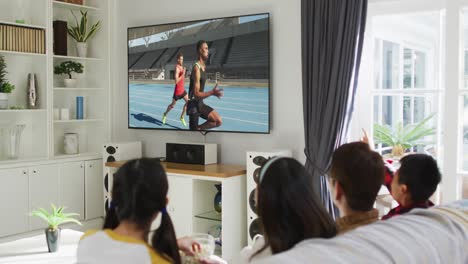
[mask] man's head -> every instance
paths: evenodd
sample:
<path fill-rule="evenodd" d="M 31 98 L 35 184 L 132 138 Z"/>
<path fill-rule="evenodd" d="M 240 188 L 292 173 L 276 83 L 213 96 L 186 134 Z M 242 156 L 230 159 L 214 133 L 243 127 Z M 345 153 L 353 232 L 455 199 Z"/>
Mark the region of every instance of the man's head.
<path fill-rule="evenodd" d="M 183 63 L 183 55 L 182 53 L 178 53 L 177 56 L 177 61 L 178 65 L 181 65 L 182 67 Z"/>
<path fill-rule="evenodd" d="M 429 199 L 436 189 L 441 180 L 441 175 L 436 162 L 431 156 L 424 154 L 413 154 L 403 157 L 400 161 L 401 166 L 394 175 L 391 186 L 392 197 L 403 206 L 410 206 L 414 203 L 419 202 L 423 202 Z"/>
<path fill-rule="evenodd" d="M 368 144 L 361 142 L 354 142 L 343 145 L 336 149 L 333 154 L 331 167 L 329 174 L 333 198 L 334 202 L 340 210 L 341 214 L 345 216 L 347 211 L 368 211 L 372 209 L 379 190 L 384 180 L 384 163 L 382 158 L 378 153 L 371 150 Z"/>
<path fill-rule="evenodd" d="M 207 42 L 205 40 L 201 40 L 197 42 L 196 48 L 199 56 L 203 61 L 207 61 L 208 59 L 208 54 L 209 56 L 208 46 Z"/>

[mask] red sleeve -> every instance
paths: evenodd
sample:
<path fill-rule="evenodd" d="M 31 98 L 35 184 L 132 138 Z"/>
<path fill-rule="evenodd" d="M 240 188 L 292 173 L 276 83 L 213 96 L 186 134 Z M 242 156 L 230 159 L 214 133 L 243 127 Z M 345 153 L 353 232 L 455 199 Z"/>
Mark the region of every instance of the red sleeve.
<path fill-rule="evenodd" d="M 387 166 L 385 166 L 385 173 L 384 180 L 384 184 L 387 188 L 389 191 L 390 193 L 391 191 L 391 183 L 393 178 L 393 174 Z"/>

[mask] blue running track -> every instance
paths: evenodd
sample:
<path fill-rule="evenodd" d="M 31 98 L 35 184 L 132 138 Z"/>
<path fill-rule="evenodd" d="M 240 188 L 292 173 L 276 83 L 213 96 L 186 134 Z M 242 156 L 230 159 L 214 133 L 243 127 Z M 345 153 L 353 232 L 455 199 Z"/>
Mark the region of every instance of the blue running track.
<path fill-rule="evenodd" d="M 213 96 L 205 99 L 204 102 L 220 114 L 223 122 L 221 126 L 211 130 L 242 132 L 251 132 L 268 133 L 269 108 L 268 95 L 268 88 L 248 87 L 222 86 L 224 90 L 224 96 L 219 99 Z M 188 128 L 183 126 L 179 118 L 185 101 L 182 99 L 178 101 L 173 109 L 169 112 L 165 125 L 162 124 L 162 116 L 169 104 L 171 103 L 174 90 L 174 84 L 129 84 L 129 126 L 135 128 L 148 128 L 188 130 Z M 188 127 L 189 119 L 186 114 L 185 119 Z M 207 85 L 206 90 L 211 89 L 212 85 Z M 199 122 L 202 124 L 205 120 L 200 118 Z M 188 92 L 188 85 L 185 90 Z"/>

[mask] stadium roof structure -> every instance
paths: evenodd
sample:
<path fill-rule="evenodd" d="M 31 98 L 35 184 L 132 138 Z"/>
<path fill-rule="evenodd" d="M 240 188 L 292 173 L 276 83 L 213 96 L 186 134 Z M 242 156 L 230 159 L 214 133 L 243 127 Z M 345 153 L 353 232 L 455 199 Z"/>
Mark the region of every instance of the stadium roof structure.
<path fill-rule="evenodd" d="M 199 23 L 199 21 L 193 21 L 195 22 L 178 23 L 174 24 L 158 25 L 150 26 L 136 27 L 131 29 L 131 33 L 129 32 L 128 40 L 138 39 L 143 37 L 160 33 L 173 30 L 181 27 L 188 26 L 194 24 Z"/>

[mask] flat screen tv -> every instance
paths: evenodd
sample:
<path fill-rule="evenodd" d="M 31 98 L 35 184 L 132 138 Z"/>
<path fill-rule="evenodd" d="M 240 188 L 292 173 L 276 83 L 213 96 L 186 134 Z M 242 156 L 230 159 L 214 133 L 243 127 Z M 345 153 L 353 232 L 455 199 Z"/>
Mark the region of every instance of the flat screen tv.
<path fill-rule="evenodd" d="M 213 131 L 255 133 L 270 133 L 270 77 L 269 13 L 248 15 L 128 28 L 128 127 L 136 129 L 187 130 L 209 132 Z"/>

